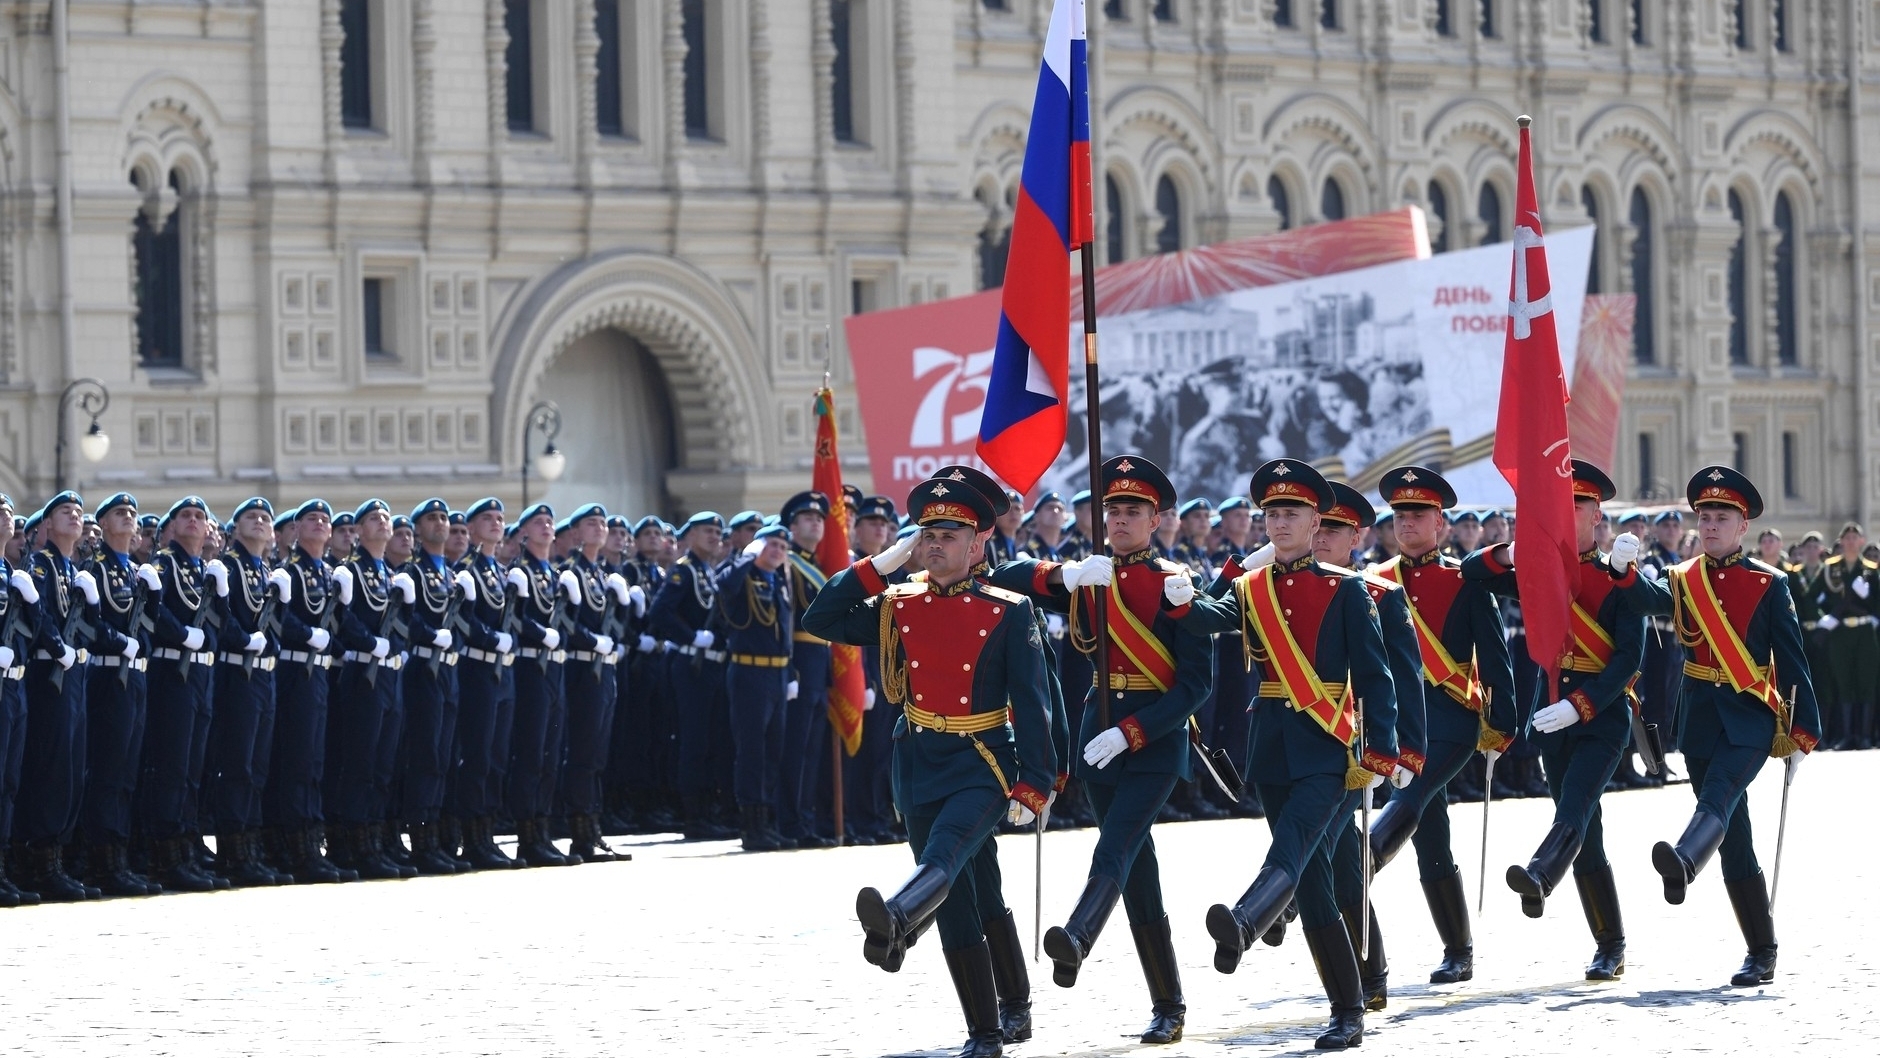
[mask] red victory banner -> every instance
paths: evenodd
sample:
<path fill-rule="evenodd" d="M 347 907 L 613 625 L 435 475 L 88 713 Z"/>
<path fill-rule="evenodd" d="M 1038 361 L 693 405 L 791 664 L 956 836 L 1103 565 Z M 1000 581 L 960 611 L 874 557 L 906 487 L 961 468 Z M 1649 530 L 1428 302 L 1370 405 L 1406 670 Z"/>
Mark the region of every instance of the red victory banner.
<path fill-rule="evenodd" d="M 831 576 L 853 563 L 848 535 L 849 515 L 838 455 L 833 393 L 825 386 L 816 394 L 815 411 L 817 422 L 812 488 L 829 498 L 832 510 L 816 554 L 817 565 L 824 574 Z M 853 756 L 858 751 L 862 733 L 866 681 L 859 647 L 838 643 L 832 645 L 832 671 L 827 714 L 848 755 Z M 842 777 L 834 778 L 839 787 Z"/>

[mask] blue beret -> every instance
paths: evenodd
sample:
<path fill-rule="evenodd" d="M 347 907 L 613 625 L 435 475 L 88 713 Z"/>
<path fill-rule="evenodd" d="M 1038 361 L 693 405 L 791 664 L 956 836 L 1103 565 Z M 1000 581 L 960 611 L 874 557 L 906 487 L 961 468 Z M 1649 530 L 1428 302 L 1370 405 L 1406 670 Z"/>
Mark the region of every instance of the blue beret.
<path fill-rule="evenodd" d="M 213 520 L 206 502 L 198 495 L 189 495 L 183 497 L 174 503 L 164 516 L 160 524 L 166 526 L 182 511 L 188 509 L 194 509 L 202 512 L 206 518 Z"/>
<path fill-rule="evenodd" d="M 66 504 L 72 504 L 78 506 L 82 512 L 84 505 L 80 494 L 72 490 L 63 490 L 48 501 L 41 510 L 46 513 L 50 513 L 53 509 Z"/>
<path fill-rule="evenodd" d="M 664 528 L 665 524 L 658 516 L 649 515 L 642 518 L 632 525 L 632 530 L 635 536 L 647 531 Z"/>
<path fill-rule="evenodd" d="M 404 515 L 398 515 L 393 517 L 391 524 L 394 530 L 401 529 L 408 529 L 412 528 L 412 523 L 410 518 Z"/>
<path fill-rule="evenodd" d="M 1085 489 L 1077 492 L 1072 496 L 1071 501 L 1072 506 L 1089 504 L 1091 500 L 1091 493 L 1089 489 Z"/>
<path fill-rule="evenodd" d="M 462 526 L 467 525 L 467 518 L 464 512 L 453 510 L 448 512 L 448 523 L 452 526 Z"/>
<path fill-rule="evenodd" d="M 783 522 L 788 523 L 798 515 L 804 513 L 814 513 L 827 517 L 831 511 L 831 502 L 825 494 L 813 490 L 792 495 L 782 506 L 780 517 Z"/>
<path fill-rule="evenodd" d="M 606 524 L 609 529 L 630 529 L 630 522 L 622 515 L 609 515 L 606 520 Z"/>
<path fill-rule="evenodd" d="M 780 539 L 787 544 L 792 542 L 792 536 L 789 530 L 780 524 L 764 526 L 756 534 L 754 539 L 760 541 L 776 538 Z"/>
<path fill-rule="evenodd" d="M 10 509 L 14 508 L 14 504 L 10 496 L 0 492 L 0 505 Z"/>
<path fill-rule="evenodd" d="M 765 524 L 765 517 L 761 512 L 754 510 L 744 510 L 735 515 L 728 521 L 727 526 L 728 530 L 736 530 L 746 525 L 753 524 L 761 525 Z"/>
<path fill-rule="evenodd" d="M 29 535 L 43 520 L 45 510 L 41 509 L 32 513 L 25 518 L 21 532 Z"/>
<path fill-rule="evenodd" d="M 391 513 L 388 505 L 382 500 L 374 498 L 363 502 L 354 512 L 354 521 L 362 521 L 370 514 L 377 512 L 385 513 L 389 517 Z"/>
<path fill-rule="evenodd" d="M 711 525 L 716 527 L 722 532 L 725 527 L 723 519 L 717 513 L 710 511 L 702 511 L 694 514 L 679 527 L 675 535 L 682 536 L 693 529 L 703 525 Z"/>
<path fill-rule="evenodd" d="M 1653 520 L 1653 524 L 1662 524 L 1666 522 L 1677 522 L 1681 523 L 1681 513 L 1675 509 L 1668 509 L 1659 513 Z"/>
<path fill-rule="evenodd" d="M 422 502 L 412 510 L 408 518 L 413 524 L 423 516 L 434 513 L 443 513 L 448 517 L 450 510 L 448 504 L 440 498 L 433 497 Z"/>
<path fill-rule="evenodd" d="M 95 511 L 95 517 L 101 519 L 107 512 L 120 508 L 128 508 L 133 515 L 137 514 L 137 500 L 133 495 L 127 492 L 118 492 L 105 499 Z M 4 496 L 0 494 L 0 502 L 4 502 L 6 506 L 11 507 L 11 501 Z"/>
<path fill-rule="evenodd" d="M 267 499 L 257 496 L 243 501 L 234 511 L 231 517 L 231 523 L 240 519 L 242 515 L 252 510 L 263 510 L 272 517 L 274 513 L 273 507 Z"/>
<path fill-rule="evenodd" d="M 1062 504 L 1064 502 L 1061 494 L 1054 490 L 1048 490 L 1039 496 L 1033 505 L 1033 510 L 1048 503 L 1055 502 Z"/>
<path fill-rule="evenodd" d="M 528 522 L 537 517 L 546 516 L 552 523 L 554 520 L 554 513 L 552 507 L 544 502 L 537 502 L 524 509 L 515 521 L 518 526 Z"/>
<path fill-rule="evenodd" d="M 483 498 L 472 505 L 465 512 L 466 521 L 475 519 L 481 514 L 492 510 L 498 513 L 502 513 L 506 510 L 500 499 L 492 496 Z"/>
<path fill-rule="evenodd" d="M 600 517 L 605 521 L 608 517 L 605 507 L 598 503 L 588 503 L 578 508 L 567 516 L 565 524 L 570 527 L 588 517 Z"/>
<path fill-rule="evenodd" d="M 327 515 L 329 519 L 333 518 L 333 511 L 330 505 L 324 500 L 316 498 L 305 501 L 294 511 L 294 517 L 297 518 L 317 513 Z"/>
<path fill-rule="evenodd" d="M 334 528 L 353 526 L 356 520 L 352 512 L 348 511 L 338 511 L 332 515 L 331 523 Z"/>
<path fill-rule="evenodd" d="M 1240 509 L 1253 509 L 1253 505 L 1247 496 L 1233 496 L 1223 501 L 1216 510 L 1220 513 L 1225 513 L 1229 511 Z"/>
<path fill-rule="evenodd" d="M 147 513 L 140 516 L 138 520 L 139 527 L 143 529 L 155 529 L 159 528 L 161 521 L 160 517 L 154 513 Z"/>
<path fill-rule="evenodd" d="M 1177 511 L 1178 517 L 1184 517 L 1193 511 L 1200 510 L 1212 511 L 1211 502 L 1205 497 L 1196 497 L 1182 504 Z"/>

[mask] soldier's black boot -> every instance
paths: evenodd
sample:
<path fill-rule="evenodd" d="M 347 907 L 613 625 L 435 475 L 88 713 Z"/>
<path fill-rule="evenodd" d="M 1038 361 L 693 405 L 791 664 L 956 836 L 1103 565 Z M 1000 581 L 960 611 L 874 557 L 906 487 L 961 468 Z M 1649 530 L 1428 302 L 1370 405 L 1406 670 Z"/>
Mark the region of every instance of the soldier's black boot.
<path fill-rule="evenodd" d="M 77 902 L 96 898 L 102 894 L 83 885 L 70 877 L 63 868 L 61 847 L 55 842 L 44 846 L 26 846 L 24 850 L 28 871 L 27 879 L 32 888 L 39 893 L 43 902 Z"/>
<path fill-rule="evenodd" d="M 560 852 L 553 844 L 555 833 L 555 825 L 549 817 L 537 816 L 536 821 L 537 832 L 548 845 L 548 849 L 561 860 L 560 866 L 571 866 L 580 865 L 583 861 L 582 857 L 573 849 L 566 853 Z M 573 833 L 570 829 L 569 838 L 573 838 Z"/>
<path fill-rule="evenodd" d="M 580 861 L 571 861 L 556 850 L 548 838 L 544 820 L 538 817 L 518 819 L 517 824 L 517 861 L 526 867 L 566 866 Z"/>
<path fill-rule="evenodd" d="M 259 861 L 252 833 L 248 832 L 217 834 L 218 865 L 234 887 L 249 887 L 272 886 L 280 883 L 275 874 Z"/>
<path fill-rule="evenodd" d="M 128 865 L 128 855 L 123 842 L 106 842 L 92 845 L 90 854 L 88 883 L 108 896 L 134 896 L 155 895 L 161 892 L 161 886 L 130 872 Z"/>
<path fill-rule="evenodd" d="M 189 839 L 181 836 L 153 841 L 153 867 L 158 873 L 157 881 L 167 890 L 186 892 L 210 892 L 223 887 L 216 879 L 202 872 L 195 862 Z"/>
<path fill-rule="evenodd" d="M 1384 1010 L 1388 1003 L 1388 964 L 1376 912 L 1373 906 L 1368 921 L 1369 940 L 1367 954 L 1360 959 L 1360 975 L 1365 1009 L 1369 1011 Z M 1341 909 L 1341 915 L 1355 952 L 1360 948 L 1360 931 L 1365 929 L 1361 907 Z"/>
<path fill-rule="evenodd" d="M 1315 1047 L 1322 1050 L 1337 1050 L 1360 1046 L 1363 1038 L 1366 997 L 1361 985 L 1359 965 L 1345 923 L 1338 922 L 1326 927 L 1305 930 L 1304 935 L 1331 1004 L 1331 1019 L 1326 1031 L 1316 1039 Z"/>
<path fill-rule="evenodd" d="M 684 799 L 685 820 L 683 830 L 683 838 L 688 841 L 702 841 L 727 840 L 739 837 L 739 833 L 722 826 L 712 820 L 706 799 L 696 795 L 687 795 Z M 796 847 L 793 840 L 790 847 Z"/>
<path fill-rule="evenodd" d="M 769 831 L 766 822 L 766 807 L 761 804 L 740 806 L 742 849 L 748 852 L 760 852 L 777 851 L 781 846 Z"/>
<path fill-rule="evenodd" d="M 1371 848 L 1372 872 L 1374 876 L 1379 872 L 1409 843 L 1417 828 L 1419 820 L 1419 810 L 1407 798 L 1388 802 L 1373 818 L 1368 838 Z"/>
<path fill-rule="evenodd" d="M 1545 899 L 1565 878 L 1582 845 L 1582 837 L 1575 829 L 1563 823 L 1555 823 L 1526 867 L 1510 866 L 1506 873 L 1506 881 L 1509 887 L 1520 895 L 1523 914 L 1530 918 L 1542 918 Z"/>
<path fill-rule="evenodd" d="M 438 852 L 452 863 L 458 873 L 463 873 L 473 870 L 473 866 L 461 851 L 464 845 L 464 833 L 463 820 L 454 815 L 443 815 L 437 825 L 438 841 Z"/>
<path fill-rule="evenodd" d="M 970 947 L 943 953 L 960 1001 L 969 1032 L 968 1040 L 959 1054 L 960 1058 L 1002 1058 L 1004 1038 L 1000 1022 L 991 956 L 987 944 L 983 941 Z"/>
<path fill-rule="evenodd" d="M 583 862 L 608 862 L 620 858 L 605 842 L 598 815 L 583 813 L 572 815 L 569 820 L 572 835 L 570 854 L 579 858 Z"/>
<path fill-rule="evenodd" d="M 286 848 L 283 861 L 296 884 L 334 884 L 345 880 L 357 880 L 357 875 L 345 879 L 338 867 L 325 857 L 321 845 L 321 828 L 316 825 L 299 828 L 284 828 L 281 836 Z"/>
<path fill-rule="evenodd" d="M 5 845 L 0 845 L 0 907 L 9 908 L 40 903 L 38 894 L 19 888 L 10 878 L 7 871 L 7 858 L 8 850 Z"/>
<path fill-rule="evenodd" d="M 1596 942 L 1596 952 L 1586 971 L 1586 980 L 1607 981 L 1618 979 L 1625 971 L 1625 940 L 1622 920 L 1612 868 L 1608 864 L 1590 872 L 1574 875 L 1587 922 Z"/>
<path fill-rule="evenodd" d="M 411 853 L 403 841 L 401 824 L 394 820 L 372 825 L 371 832 L 376 848 L 383 859 L 394 867 L 402 878 L 415 878 L 420 874 L 411 857 Z"/>
<path fill-rule="evenodd" d="M 345 858 L 342 862 L 368 880 L 396 880 L 405 877 L 398 867 L 384 856 L 381 847 L 382 838 L 373 825 L 357 824 L 340 829 Z"/>
<path fill-rule="evenodd" d="M 1074 986 L 1081 964 L 1088 956 L 1120 896 L 1120 891 L 1114 881 L 1106 877 L 1093 877 L 1087 880 L 1086 886 L 1067 923 L 1061 927 L 1055 926 L 1046 931 L 1043 941 L 1044 952 L 1053 960 L 1053 981 L 1057 986 L 1067 988 Z"/>
<path fill-rule="evenodd" d="M 1184 1028 L 1186 1008 L 1168 918 L 1164 916 L 1154 922 L 1130 927 L 1153 1005 L 1151 1023 L 1139 1039 L 1144 1044 L 1167 1044 L 1181 1041 Z"/>
<path fill-rule="evenodd" d="M 1712 813 L 1700 809 L 1693 816 L 1675 846 L 1665 842 L 1656 843 L 1652 851 L 1652 864 L 1662 877 L 1665 900 L 1674 905 L 1684 902 L 1687 886 L 1693 881 L 1717 850 L 1724 836 L 1725 824 Z"/>
<path fill-rule="evenodd" d="M 1013 915 L 1009 909 L 1000 916 L 982 924 L 990 952 L 992 969 L 998 1001 L 999 1019 L 1004 1041 L 1008 1043 L 1024 1042 L 1033 1036 L 1030 981 L 1022 944 Z"/>
<path fill-rule="evenodd" d="M 1748 948 L 1747 958 L 1731 980 L 1732 986 L 1747 987 L 1773 982 L 1777 956 L 1777 942 L 1763 874 L 1759 871 L 1747 878 L 1726 881 L 1725 885 Z"/>
<path fill-rule="evenodd" d="M 1422 885 L 1435 927 L 1444 945 L 1444 957 L 1438 968 L 1430 973 L 1430 984 L 1445 984 L 1469 981 L 1473 978 L 1472 936 L 1463 881 L 1459 870 L 1446 877 L 1423 881 Z"/>
<path fill-rule="evenodd" d="M 499 849 L 494 840 L 492 819 L 488 816 L 478 816 L 466 821 L 464 841 L 464 854 L 475 869 L 514 869 L 520 865 Z"/>
<path fill-rule="evenodd" d="M 892 897 L 884 899 L 876 888 L 865 888 L 858 893 L 856 905 L 858 919 L 865 929 L 864 956 L 868 962 L 893 972 L 900 967 L 894 953 L 903 954 L 917 928 L 933 917 L 951 888 L 945 870 L 922 863 Z M 995 997 L 993 1019 L 996 1028 L 997 1018 Z"/>
<path fill-rule="evenodd" d="M 457 874 L 460 869 L 457 862 L 442 851 L 438 824 L 432 823 L 415 822 L 409 825 L 412 845 L 411 860 L 420 875 L 439 876 Z"/>
<path fill-rule="evenodd" d="M 1265 933 L 1284 912 L 1294 895 L 1296 883 L 1283 869 L 1266 865 L 1233 908 L 1220 904 L 1213 905 L 1207 912 L 1206 925 L 1217 945 L 1214 962 L 1217 972 L 1232 974 L 1255 939 Z"/>

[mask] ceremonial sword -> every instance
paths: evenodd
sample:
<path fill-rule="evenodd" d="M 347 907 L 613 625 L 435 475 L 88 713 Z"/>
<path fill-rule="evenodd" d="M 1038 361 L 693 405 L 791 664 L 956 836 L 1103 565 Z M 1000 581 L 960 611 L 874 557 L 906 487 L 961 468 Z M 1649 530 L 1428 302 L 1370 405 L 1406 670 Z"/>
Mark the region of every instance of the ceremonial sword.
<path fill-rule="evenodd" d="M 1785 770 L 1779 820 L 1777 845 L 1772 872 L 1769 901 L 1769 906 L 1772 914 L 1779 889 L 1780 874 L 1788 814 L 1790 793 L 1794 771 L 1785 757 L 1784 764 Z M 1784 735 L 1792 735 L 1792 724 L 1794 701 L 1798 687 L 1792 686 L 1788 707 L 1782 716 Z"/>
<path fill-rule="evenodd" d="M 1368 960 L 1369 932 L 1371 909 L 1369 894 L 1371 881 L 1372 853 L 1370 842 L 1371 790 L 1368 781 L 1366 787 L 1360 791 L 1360 807 L 1362 827 L 1361 849 L 1362 865 L 1361 871 L 1362 891 L 1361 925 L 1358 954 L 1361 962 Z M 1359 754 L 1364 753 L 1364 713 L 1362 699 L 1357 699 L 1354 716 Z"/>
<path fill-rule="evenodd" d="M 1486 863 L 1489 828 L 1489 810 L 1492 799 L 1492 781 L 1494 769 L 1500 755 L 1498 751 L 1494 756 L 1487 757 L 1484 782 L 1483 801 L 1484 806 L 1479 874 L 1478 879 L 1478 918 L 1485 912 Z M 1493 687 L 1484 688 L 1483 716 L 1488 715 L 1492 705 Z"/>

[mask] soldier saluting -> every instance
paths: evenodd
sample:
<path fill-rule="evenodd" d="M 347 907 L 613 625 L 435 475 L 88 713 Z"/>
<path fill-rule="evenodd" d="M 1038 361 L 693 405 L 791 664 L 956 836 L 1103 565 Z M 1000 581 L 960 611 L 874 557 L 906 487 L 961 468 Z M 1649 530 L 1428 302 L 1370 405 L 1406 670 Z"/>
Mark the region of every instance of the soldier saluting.
<path fill-rule="evenodd" d="M 1043 648 L 1028 599 L 980 583 L 971 572 L 981 557 L 979 539 L 994 523 L 993 507 L 976 489 L 959 482 L 932 479 L 914 488 L 907 503 L 921 532 L 831 578 L 802 618 L 808 631 L 832 641 L 880 647 L 886 696 L 904 710 L 894 735 L 894 794 L 919 866 L 901 888 L 886 898 L 872 887 L 858 893 L 857 912 L 865 931 L 864 958 L 876 965 L 896 969 L 909 940 L 933 919 L 971 1034 L 964 1055 L 986 1058 L 1002 1052 L 1002 1033 L 991 958 L 969 885 L 953 893 L 955 881 L 1003 816 L 1025 825 L 1046 808 L 1055 776 Z M 899 568 L 918 546 L 928 579 L 889 586 L 884 577 Z"/>

